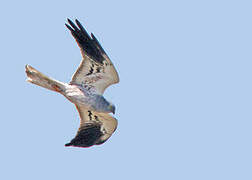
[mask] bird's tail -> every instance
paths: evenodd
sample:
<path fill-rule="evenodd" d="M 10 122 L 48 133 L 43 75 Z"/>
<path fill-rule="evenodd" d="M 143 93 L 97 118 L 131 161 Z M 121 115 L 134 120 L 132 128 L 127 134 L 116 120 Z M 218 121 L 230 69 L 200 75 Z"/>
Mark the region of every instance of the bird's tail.
<path fill-rule="evenodd" d="M 29 82 L 37 85 L 48 89 L 54 91 L 62 93 L 66 88 L 67 84 L 60 82 L 49 77 L 43 74 L 34 68 L 29 65 L 27 65 L 25 66 L 27 77 L 27 81 Z"/>

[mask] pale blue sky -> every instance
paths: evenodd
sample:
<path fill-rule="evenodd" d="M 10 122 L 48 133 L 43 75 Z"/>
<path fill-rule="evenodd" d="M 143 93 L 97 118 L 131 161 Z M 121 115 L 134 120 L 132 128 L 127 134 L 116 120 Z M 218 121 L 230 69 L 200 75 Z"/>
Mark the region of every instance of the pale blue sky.
<path fill-rule="evenodd" d="M 252 88 L 251 84 L 252 70 L 252 29 L 251 22 L 252 14 L 250 1 L 140 1 L 84 1 L 23 1 L 0 1 L 1 26 L 0 30 L 1 88 L 1 114 L 0 137 L 1 146 L 0 165 L 1 170 L 0 179 L 23 179 L 30 180 L 61 179 L 107 179 L 111 180 L 126 179 L 215 180 L 232 179 L 252 179 L 252 148 L 251 144 L 252 132 Z M 78 18 L 88 31 L 95 34 L 114 63 L 119 72 L 121 83 L 108 88 L 104 96 L 117 106 L 116 118 L 120 121 L 117 131 L 105 144 L 86 149 L 63 147 L 75 136 L 79 123 L 78 114 L 73 105 L 60 95 L 25 82 L 24 66 L 29 63 L 44 73 L 61 81 L 68 82 L 81 60 L 81 56 L 77 45 L 64 25 L 66 18 Z"/>

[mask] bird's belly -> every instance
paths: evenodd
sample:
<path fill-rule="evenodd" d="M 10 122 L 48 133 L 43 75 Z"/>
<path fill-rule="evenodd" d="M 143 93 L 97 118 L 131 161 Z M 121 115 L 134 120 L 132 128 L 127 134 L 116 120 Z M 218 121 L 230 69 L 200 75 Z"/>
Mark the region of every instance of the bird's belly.
<path fill-rule="evenodd" d="M 93 110 L 93 107 L 91 106 L 92 102 L 90 101 L 92 101 L 89 95 L 77 87 L 72 85 L 70 85 L 65 91 L 63 94 L 68 100 L 75 104 L 81 105 L 86 107 L 88 109 Z"/>

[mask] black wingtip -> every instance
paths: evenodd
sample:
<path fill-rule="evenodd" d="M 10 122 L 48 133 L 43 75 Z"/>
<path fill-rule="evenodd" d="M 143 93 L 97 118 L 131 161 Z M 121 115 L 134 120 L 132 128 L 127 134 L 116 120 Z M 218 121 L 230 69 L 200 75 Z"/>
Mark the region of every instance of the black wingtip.
<path fill-rule="evenodd" d="M 105 59 L 104 55 L 106 55 L 105 51 L 103 49 L 93 34 L 92 32 L 91 34 L 91 38 L 90 36 L 85 29 L 77 19 L 75 19 L 76 26 L 71 20 L 67 18 L 68 25 L 67 22 L 65 25 L 71 32 L 73 36 L 77 42 L 79 46 L 84 53 L 95 61 L 99 63 L 102 63 Z"/>
<path fill-rule="evenodd" d="M 68 18 L 68 23 L 71 25 L 74 30 L 78 31 L 78 27 L 69 19 Z"/>
<path fill-rule="evenodd" d="M 79 130 L 75 138 L 71 140 L 72 141 L 64 145 L 67 147 L 69 146 L 80 147 L 89 147 L 95 145 L 96 143 L 100 138 L 103 134 L 100 130 L 100 125 L 96 124 L 89 124 Z"/>
<path fill-rule="evenodd" d="M 96 45 L 100 50 L 103 54 L 106 54 L 104 50 L 99 42 L 93 33 L 91 33 L 91 36 L 93 40 Z"/>
<path fill-rule="evenodd" d="M 65 25 L 71 32 L 74 31 L 69 25 L 65 23 Z"/>
<path fill-rule="evenodd" d="M 79 23 L 78 19 L 75 19 L 76 24 L 77 24 L 80 29 L 84 29 L 80 22 Z"/>
<path fill-rule="evenodd" d="M 67 143 L 66 145 L 65 143 L 65 147 L 71 146 L 72 144 L 71 143 Z"/>

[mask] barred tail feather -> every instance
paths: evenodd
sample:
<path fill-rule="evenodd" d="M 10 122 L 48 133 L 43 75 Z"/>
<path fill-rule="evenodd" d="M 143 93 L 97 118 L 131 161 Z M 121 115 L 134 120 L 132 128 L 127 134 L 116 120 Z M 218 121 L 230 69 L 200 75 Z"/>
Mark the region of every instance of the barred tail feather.
<path fill-rule="evenodd" d="M 53 91 L 60 92 L 64 91 L 66 88 L 66 84 L 59 81 L 53 79 L 43 74 L 31 66 L 30 65 L 26 65 L 25 67 L 27 76 L 27 81 L 29 82 L 45 88 Z"/>

